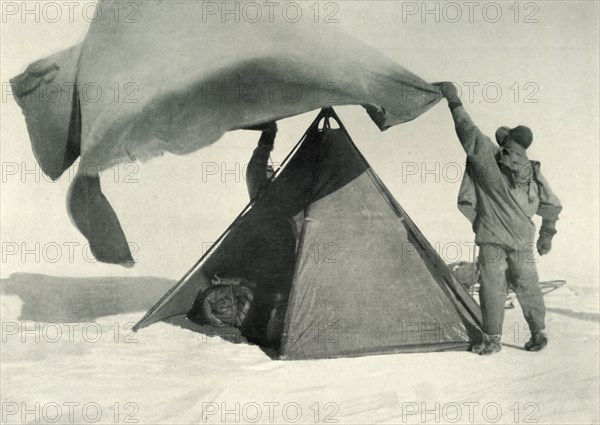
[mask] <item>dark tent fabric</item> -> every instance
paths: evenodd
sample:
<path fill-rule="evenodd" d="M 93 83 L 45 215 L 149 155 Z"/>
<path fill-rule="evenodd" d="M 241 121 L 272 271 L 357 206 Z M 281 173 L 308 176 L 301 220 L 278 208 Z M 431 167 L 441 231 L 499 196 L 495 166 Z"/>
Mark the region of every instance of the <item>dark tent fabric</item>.
<path fill-rule="evenodd" d="M 256 263 L 257 233 L 270 231 L 261 226 L 266 223 L 287 221 L 298 232 L 297 247 L 291 261 L 283 251 L 275 248 L 271 263 L 275 268 L 290 265 L 294 273 L 288 277 L 291 288 L 278 355 L 282 359 L 324 358 L 396 352 L 429 351 L 464 349 L 480 336 L 480 309 L 469 294 L 455 281 L 446 265 L 379 179 L 355 146 L 344 128 L 318 128 L 318 122 L 331 116 L 339 122 L 333 110 L 325 108 L 314 122 L 287 164 L 261 196 L 238 218 L 211 251 L 192 268 L 189 273 L 156 304 L 136 326 L 136 331 L 155 322 L 189 313 L 199 292 L 207 288 L 213 275 L 232 269 L 239 273 Z"/>

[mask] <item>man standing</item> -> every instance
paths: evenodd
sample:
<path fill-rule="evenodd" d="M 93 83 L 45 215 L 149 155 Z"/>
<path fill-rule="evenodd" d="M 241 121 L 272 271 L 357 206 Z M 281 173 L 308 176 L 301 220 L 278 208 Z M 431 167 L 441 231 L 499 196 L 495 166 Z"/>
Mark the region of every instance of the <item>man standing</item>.
<path fill-rule="evenodd" d="M 555 223 L 562 208 L 559 199 L 554 195 L 547 182 L 540 172 L 540 163 L 527 159 L 526 150 L 534 140 L 531 130 L 523 125 L 513 128 L 501 127 L 496 134 L 499 147 L 480 131 L 462 105 L 455 86 L 449 82 L 440 83 L 442 93 L 447 100 L 454 120 L 457 135 L 467 155 L 470 184 L 472 188 L 472 198 L 461 209 L 472 222 L 476 244 L 480 247 L 479 262 L 481 273 L 480 301 L 482 310 L 485 337 L 482 343 L 473 347 L 471 351 L 483 355 L 489 355 L 500 351 L 505 299 L 507 292 L 507 281 L 512 284 L 531 332 L 531 339 L 524 345 L 527 351 L 539 351 L 547 345 L 548 340 L 545 332 L 545 308 L 535 263 L 533 242 L 535 237 L 535 226 L 531 218 L 537 213 L 543 219 L 536 248 L 541 256 L 550 252 L 552 237 L 556 234 Z"/>

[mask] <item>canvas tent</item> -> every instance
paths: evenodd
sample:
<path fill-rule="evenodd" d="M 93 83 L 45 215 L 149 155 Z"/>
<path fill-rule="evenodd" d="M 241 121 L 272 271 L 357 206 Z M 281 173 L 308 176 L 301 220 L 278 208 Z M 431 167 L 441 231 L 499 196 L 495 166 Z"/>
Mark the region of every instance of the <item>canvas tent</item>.
<path fill-rule="evenodd" d="M 281 359 L 323 358 L 399 352 L 455 350 L 465 349 L 480 336 L 480 309 L 462 286 L 454 280 L 449 269 L 361 155 L 333 110 L 329 108 L 322 110 L 267 189 L 243 211 L 211 249 L 145 316 L 133 329 L 138 330 L 159 321 L 189 314 L 198 293 L 209 286 L 211 277 L 226 270 L 242 271 L 252 267 L 241 254 L 255 250 L 256 235 L 265 230 L 261 225 L 282 218 L 291 220 L 298 232 L 297 247 L 291 261 L 291 287 L 278 354 Z M 319 127 L 319 122 L 327 123 L 331 119 L 336 120 L 341 128 Z"/>

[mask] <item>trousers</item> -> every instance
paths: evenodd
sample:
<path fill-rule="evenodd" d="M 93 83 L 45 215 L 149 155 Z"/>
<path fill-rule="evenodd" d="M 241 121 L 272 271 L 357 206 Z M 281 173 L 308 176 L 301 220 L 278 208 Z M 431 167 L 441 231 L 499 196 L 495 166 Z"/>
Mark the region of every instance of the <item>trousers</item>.
<path fill-rule="evenodd" d="M 479 261 L 481 276 L 480 301 L 485 332 L 489 335 L 501 335 L 504 318 L 505 302 L 509 284 L 513 288 L 532 334 L 545 329 L 545 305 L 539 283 L 539 279 L 534 256 L 533 246 L 518 251 L 509 249 L 500 245 L 488 244 L 481 244 L 480 248 Z"/>

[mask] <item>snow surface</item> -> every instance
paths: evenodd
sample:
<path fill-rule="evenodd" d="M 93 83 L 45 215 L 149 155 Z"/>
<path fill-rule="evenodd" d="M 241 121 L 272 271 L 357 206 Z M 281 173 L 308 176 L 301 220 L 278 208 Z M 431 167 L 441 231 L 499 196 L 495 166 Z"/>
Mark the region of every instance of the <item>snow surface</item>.
<path fill-rule="evenodd" d="M 528 353 L 521 346 L 528 339 L 520 309 L 507 310 L 502 352 L 491 357 L 481 357 L 465 352 L 384 355 L 343 359 L 300 361 L 274 361 L 256 346 L 225 342 L 218 337 L 209 337 L 161 322 L 132 335 L 129 327 L 143 315 L 122 306 L 123 313 L 89 319 L 91 308 L 103 303 L 102 296 L 91 297 L 85 279 L 71 283 L 69 290 L 80 293 L 78 309 L 68 302 L 54 310 L 48 310 L 44 275 L 20 275 L 18 290 L 10 283 L 14 276 L 2 282 L 2 345 L 1 358 L 3 423 L 170 423 L 355 423 L 597 423 L 599 419 L 599 323 L 598 292 L 592 288 L 578 289 L 570 284 L 546 296 L 549 345 L 542 353 Z M 122 281 L 149 306 L 156 300 L 156 291 L 138 291 L 135 282 Z"/>

